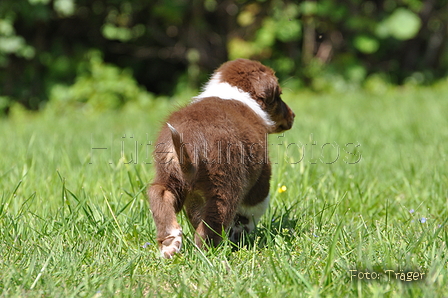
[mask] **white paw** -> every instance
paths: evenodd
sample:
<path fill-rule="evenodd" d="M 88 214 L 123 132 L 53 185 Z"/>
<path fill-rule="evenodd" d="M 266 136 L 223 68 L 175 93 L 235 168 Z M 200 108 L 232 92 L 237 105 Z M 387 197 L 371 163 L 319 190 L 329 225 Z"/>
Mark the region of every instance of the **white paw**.
<path fill-rule="evenodd" d="M 243 233 L 249 233 L 249 231 L 247 227 L 237 226 L 235 226 L 231 228 L 229 235 L 229 240 L 234 243 L 239 243 L 242 238 Z"/>
<path fill-rule="evenodd" d="M 229 240 L 230 240 L 235 243 L 237 243 L 241 240 L 243 233 L 247 233 L 247 234 L 253 231 L 255 227 L 255 225 L 253 219 L 252 219 L 240 214 L 237 214 L 234 220 L 233 226 L 231 227 L 229 235 Z"/>
<path fill-rule="evenodd" d="M 253 231 L 256 227 L 257 223 L 268 207 L 269 203 L 269 195 L 263 201 L 258 204 L 253 206 L 249 206 L 239 205 L 238 207 L 237 214 L 234 220 L 233 225 L 230 230 L 229 236 L 229 240 L 235 243 L 240 241 L 243 233 L 249 233 Z"/>
<path fill-rule="evenodd" d="M 179 228 L 179 230 L 175 230 L 170 233 L 170 235 L 163 240 L 160 248 L 161 256 L 168 259 L 173 258 L 174 254 L 179 253 L 182 245 L 182 232 Z"/>

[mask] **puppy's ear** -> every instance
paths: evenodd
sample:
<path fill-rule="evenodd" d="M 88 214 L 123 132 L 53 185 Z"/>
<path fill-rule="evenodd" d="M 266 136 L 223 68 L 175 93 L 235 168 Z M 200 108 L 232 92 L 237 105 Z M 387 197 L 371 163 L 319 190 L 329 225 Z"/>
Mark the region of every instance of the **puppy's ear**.
<path fill-rule="evenodd" d="M 277 79 L 273 73 L 267 72 L 253 72 L 250 77 L 254 92 L 254 96 L 258 99 L 268 104 L 272 103 L 278 95 L 278 83 Z"/>

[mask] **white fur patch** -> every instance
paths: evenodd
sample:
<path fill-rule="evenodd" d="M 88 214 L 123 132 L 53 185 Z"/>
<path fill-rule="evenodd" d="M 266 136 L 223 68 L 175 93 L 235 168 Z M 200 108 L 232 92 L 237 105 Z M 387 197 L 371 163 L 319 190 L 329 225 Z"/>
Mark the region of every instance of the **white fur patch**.
<path fill-rule="evenodd" d="M 175 253 L 179 253 L 182 245 L 182 230 L 180 229 L 174 229 L 169 232 L 169 235 L 163 243 L 160 252 L 162 257 L 167 258 L 172 258 Z M 166 241 L 166 245 L 164 244 Z"/>
<path fill-rule="evenodd" d="M 250 233 L 255 229 L 256 225 L 261 217 L 265 212 L 269 206 L 270 196 L 268 195 L 263 201 L 258 204 L 254 206 L 247 206 L 239 205 L 237 210 L 237 214 L 248 218 L 249 223 L 244 225 L 234 226 L 231 229 L 231 233 L 228 238 L 233 242 L 237 242 L 243 231 L 245 230 Z"/>
<path fill-rule="evenodd" d="M 236 100 L 241 102 L 245 104 L 251 108 L 257 115 L 261 117 L 267 126 L 273 126 L 275 123 L 271 120 L 269 116 L 251 96 L 248 92 L 241 91 L 238 87 L 232 86 L 226 82 L 222 82 L 220 73 L 218 72 L 213 75 L 212 77 L 204 87 L 202 92 L 198 96 L 194 97 L 192 103 L 197 102 L 205 98 L 212 97 L 217 97 L 226 100 Z"/>

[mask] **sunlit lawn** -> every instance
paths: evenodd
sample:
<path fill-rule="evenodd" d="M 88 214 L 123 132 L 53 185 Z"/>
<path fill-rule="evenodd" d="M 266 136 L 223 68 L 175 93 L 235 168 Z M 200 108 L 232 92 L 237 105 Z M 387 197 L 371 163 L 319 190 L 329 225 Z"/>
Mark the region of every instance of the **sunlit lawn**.
<path fill-rule="evenodd" d="M 160 260 L 154 240 L 155 231 L 145 194 L 145 187 L 153 177 L 152 152 L 160 124 L 173 107 L 171 102 L 161 100 L 146 108 L 132 107 L 120 112 L 84 114 L 80 111 L 48 111 L 38 114 L 16 112 L 8 119 L 0 119 L 0 292 L 2 297 L 98 297 L 125 296 L 234 297 L 363 296 L 367 297 L 448 296 L 447 242 L 448 192 L 447 142 L 448 138 L 448 88 L 399 88 L 379 94 L 371 94 L 359 91 L 328 95 L 286 92 L 284 98 L 296 113 L 296 123 L 292 130 L 280 135 L 272 135 L 269 140 L 273 170 L 271 186 L 271 207 L 242 248 L 236 249 L 226 240 L 219 248 L 206 252 L 198 251 L 192 243 L 192 233 L 183 214 L 178 215 L 187 235 L 182 254 L 171 260 Z"/>

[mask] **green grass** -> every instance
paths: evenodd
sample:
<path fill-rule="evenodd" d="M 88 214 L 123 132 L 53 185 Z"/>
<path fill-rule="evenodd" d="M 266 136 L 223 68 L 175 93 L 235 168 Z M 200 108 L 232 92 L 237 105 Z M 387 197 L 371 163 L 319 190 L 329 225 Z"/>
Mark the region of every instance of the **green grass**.
<path fill-rule="evenodd" d="M 178 215 L 186 235 L 182 254 L 171 260 L 160 259 L 154 240 L 155 230 L 145 195 L 145 186 L 152 180 L 154 173 L 147 150 L 151 153 L 159 126 L 170 109 L 169 102 L 161 101 L 148 108 L 96 115 L 48 112 L 39 114 L 18 113 L 0 121 L 0 292 L 2 297 L 127 297 L 155 296 L 182 297 L 347 297 L 448 297 L 447 243 L 448 193 L 447 141 L 448 137 L 448 88 L 402 88 L 375 95 L 362 92 L 328 95 L 286 93 L 284 97 L 296 113 L 296 124 L 290 132 L 269 137 L 273 172 L 270 208 L 259 224 L 257 231 L 246 239 L 244 246 L 236 251 L 228 241 L 207 252 L 198 251 L 192 243 L 192 232 L 183 214 Z M 423 281 L 403 282 L 396 278 L 409 271 L 425 274 Z M 359 280 L 350 276 L 358 271 L 382 274 L 378 281 Z M 134 154 L 137 141 L 138 161 Z M 277 190 L 286 185 L 286 192 Z M 125 156 L 120 156 L 123 145 Z"/>

